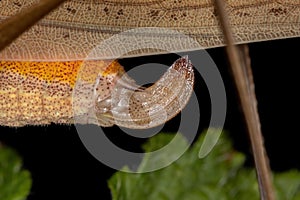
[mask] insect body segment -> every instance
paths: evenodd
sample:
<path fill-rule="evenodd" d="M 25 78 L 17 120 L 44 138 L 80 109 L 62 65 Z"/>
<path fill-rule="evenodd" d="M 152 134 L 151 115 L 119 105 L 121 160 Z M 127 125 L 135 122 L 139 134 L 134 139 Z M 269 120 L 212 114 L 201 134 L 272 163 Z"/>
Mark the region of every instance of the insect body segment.
<path fill-rule="evenodd" d="M 13 126 L 36 125 L 48 124 L 52 122 L 57 123 L 73 123 L 72 94 L 77 78 L 79 72 L 84 61 L 54 62 L 38 62 L 2 61 L 0 64 L 0 125 Z M 122 67 L 115 61 L 111 65 L 107 65 L 108 61 L 94 61 L 94 67 L 90 69 L 90 73 L 85 75 L 84 80 L 88 82 L 93 83 L 95 80 L 92 75 L 96 72 L 103 75 L 103 77 L 111 76 L 117 70 L 124 71 Z"/>
<path fill-rule="evenodd" d="M 0 125 L 10 126 L 41 125 L 53 123 L 60 123 L 69 124 L 73 123 L 92 124 L 103 126 L 111 126 L 115 124 L 124 127 L 141 129 L 153 127 L 161 124 L 175 116 L 186 104 L 192 92 L 193 88 L 194 77 L 192 65 L 186 56 L 177 60 L 160 79 L 149 88 L 143 88 L 136 85 L 134 80 L 129 77 L 125 72 L 122 66 L 117 61 L 80 61 L 58 62 L 36 62 L 6 61 L 0 62 Z"/>
<path fill-rule="evenodd" d="M 71 114 L 67 108 L 71 105 L 70 104 L 68 97 L 76 80 L 76 74 L 80 64 L 76 62 L 69 62 L 65 63 L 53 62 L 49 63 L 45 62 L 8 62 L 2 61 L 0 67 L 0 108 L 1 112 L 0 117 L 0 124 L 11 126 L 22 126 L 28 124 L 46 124 L 52 121 L 59 123 L 63 119 L 68 118 Z"/>
<path fill-rule="evenodd" d="M 112 90 L 110 97 L 96 103 L 100 108 L 104 108 L 101 120 L 107 124 L 112 123 L 128 128 L 141 129 L 149 128 L 157 126 L 167 121 L 172 118 L 182 110 L 188 101 L 193 91 L 194 77 L 193 66 L 186 56 L 177 60 L 160 79 L 149 88 L 138 89 L 133 80 L 125 74 L 119 78 Z M 132 87 L 125 87 L 129 85 Z M 125 82 L 128 84 L 123 84 Z"/>

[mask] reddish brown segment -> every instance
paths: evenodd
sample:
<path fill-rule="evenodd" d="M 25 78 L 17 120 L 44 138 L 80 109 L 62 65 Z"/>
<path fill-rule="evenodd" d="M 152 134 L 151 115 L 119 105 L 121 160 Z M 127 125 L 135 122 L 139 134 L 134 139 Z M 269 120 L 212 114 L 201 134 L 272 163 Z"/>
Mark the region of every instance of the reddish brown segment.
<path fill-rule="evenodd" d="M 194 76 L 192 66 L 189 60 L 185 56 L 175 62 L 163 76 L 152 86 L 146 89 L 135 89 L 138 88 L 132 79 L 126 75 L 121 65 L 115 61 L 83 61 L 61 62 L 1 62 L 0 67 L 0 114 L 0 125 L 11 126 L 38 125 L 53 123 L 62 123 L 67 124 L 74 123 L 93 124 L 104 126 L 111 126 L 115 124 L 125 127 L 141 129 L 153 127 L 163 123 L 176 115 L 186 104 L 193 90 Z"/>

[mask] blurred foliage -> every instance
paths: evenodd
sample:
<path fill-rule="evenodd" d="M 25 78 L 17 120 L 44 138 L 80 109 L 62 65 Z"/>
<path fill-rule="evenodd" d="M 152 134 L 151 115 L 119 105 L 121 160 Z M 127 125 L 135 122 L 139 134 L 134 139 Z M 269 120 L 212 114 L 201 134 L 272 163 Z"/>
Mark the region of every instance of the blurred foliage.
<path fill-rule="evenodd" d="M 217 200 L 226 200 L 239 199 L 248 200 L 259 199 L 258 186 L 254 169 L 243 168 L 245 156 L 241 153 L 234 151 L 231 142 L 223 132 L 217 144 L 206 158 L 199 159 L 198 154 L 205 135 L 202 133 L 200 137 L 188 151 L 174 163 L 163 169 L 148 173 L 135 174 L 120 172 L 115 173 L 108 182 L 114 200 L 138 200 L 142 199 L 157 200 L 180 200 L 185 199 L 194 200 Z M 300 173 L 297 171 L 291 171 L 284 173 L 273 174 L 274 183 L 276 190 L 277 199 L 283 200 L 300 199 Z M 144 145 L 145 152 L 150 152 L 159 148 L 169 143 L 175 135 L 162 133 L 152 138 Z M 157 162 L 162 162 L 173 154 L 169 151 L 165 154 L 160 154 L 160 158 L 156 158 Z M 188 144 L 182 135 L 176 149 L 183 148 Z M 144 158 L 139 166 L 153 165 L 153 163 L 148 163 L 149 159 Z"/>
<path fill-rule="evenodd" d="M 22 169 L 22 161 L 15 151 L 5 146 L 0 144 L 0 200 L 21 200 L 26 199 L 30 191 L 31 185 L 32 183 L 30 173 L 27 171 Z"/>

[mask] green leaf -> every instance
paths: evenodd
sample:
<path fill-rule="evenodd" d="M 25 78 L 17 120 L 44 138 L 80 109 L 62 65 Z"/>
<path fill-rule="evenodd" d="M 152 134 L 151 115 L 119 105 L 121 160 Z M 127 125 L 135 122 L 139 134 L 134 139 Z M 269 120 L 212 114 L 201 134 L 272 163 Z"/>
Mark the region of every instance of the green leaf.
<path fill-rule="evenodd" d="M 226 200 L 239 199 L 248 200 L 259 199 L 258 186 L 254 169 L 243 168 L 245 156 L 242 154 L 233 150 L 230 140 L 223 133 L 216 145 L 206 157 L 200 159 L 198 155 L 204 140 L 204 133 L 199 138 L 187 152 L 172 164 L 160 170 L 148 173 L 135 174 L 120 172 L 115 173 L 108 182 L 114 200 L 138 200 L 142 199 L 157 200 L 177 200 L 187 199 L 191 200 L 195 199 L 206 200 Z M 281 174 L 275 174 L 274 178 L 278 199 L 300 199 L 299 189 L 300 187 L 300 174 L 297 170 Z M 156 136 L 151 138 L 143 147 L 146 152 L 158 150 L 174 139 L 174 134 L 161 133 Z M 179 134 L 173 148 L 174 153 L 171 151 L 163 152 L 154 159 L 158 162 L 161 162 L 181 150 L 185 150 L 187 143 L 184 137 Z M 153 166 L 156 162 L 149 162 L 151 156 L 145 156 L 140 165 L 140 169 L 145 169 L 149 165 Z"/>
<path fill-rule="evenodd" d="M 25 200 L 28 195 L 30 191 L 31 185 L 32 184 L 30 174 L 27 170 L 22 170 L 22 161 L 15 151 L 7 147 L 5 147 L 0 144 L 0 199 L 3 200 Z"/>
<path fill-rule="evenodd" d="M 277 190 L 277 193 L 279 198 L 277 199 L 282 199 L 289 200 L 296 199 L 300 200 L 300 175 L 299 171 L 293 170 L 287 172 L 276 174 L 275 175 L 275 186 Z"/>

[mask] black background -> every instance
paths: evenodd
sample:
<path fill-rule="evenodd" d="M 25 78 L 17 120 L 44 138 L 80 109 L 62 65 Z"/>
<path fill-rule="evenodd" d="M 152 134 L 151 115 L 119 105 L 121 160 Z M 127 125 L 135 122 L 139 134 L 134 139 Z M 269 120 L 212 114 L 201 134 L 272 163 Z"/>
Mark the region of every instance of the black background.
<path fill-rule="evenodd" d="M 33 179 L 33 184 L 29 200 L 46 199 L 62 197 L 70 198 L 99 199 L 110 199 L 110 192 L 107 186 L 107 181 L 115 171 L 99 162 L 90 155 L 81 142 L 73 125 L 50 125 L 48 126 L 30 126 L 19 128 L 0 127 L 0 141 L 16 150 L 22 156 L 25 168 L 30 171 Z M 271 168 L 276 171 L 283 171 L 295 168 L 300 169 L 300 160 L 298 155 L 300 151 L 298 126 L 299 120 L 299 96 L 299 76 L 298 69 L 300 65 L 299 49 L 300 45 L 300 38 L 254 43 L 249 45 L 256 88 L 256 92 L 262 128 L 265 140 L 266 149 L 270 159 Z M 224 129 L 228 131 L 233 140 L 236 149 L 245 153 L 248 157 L 246 165 L 253 166 L 253 162 L 248 138 L 240 108 L 231 76 L 229 72 L 224 48 L 217 48 L 208 50 L 218 67 L 222 75 L 225 84 L 227 96 L 227 115 Z M 200 99 L 201 117 L 199 132 L 207 127 L 210 113 L 210 103 L 205 84 L 198 73 L 196 77 L 195 89 L 198 99 Z M 140 145 L 146 140 L 130 137 L 120 131 L 118 127 L 104 128 L 107 136 L 120 147 L 134 151 L 140 151 Z M 120 61 L 127 71 L 138 65 L 151 62 L 157 62 L 169 65 L 177 59 L 176 55 L 162 55 L 158 56 L 149 56 L 138 58 L 125 59 Z M 166 124 L 163 131 L 176 131 L 180 120 L 180 115 Z"/>

